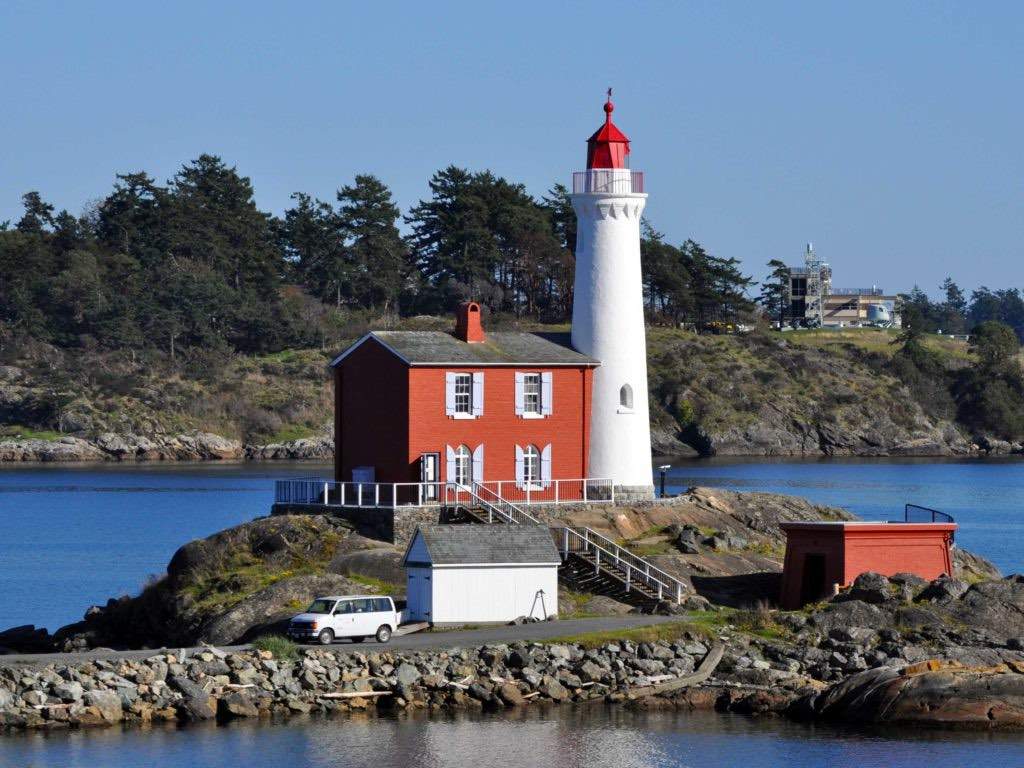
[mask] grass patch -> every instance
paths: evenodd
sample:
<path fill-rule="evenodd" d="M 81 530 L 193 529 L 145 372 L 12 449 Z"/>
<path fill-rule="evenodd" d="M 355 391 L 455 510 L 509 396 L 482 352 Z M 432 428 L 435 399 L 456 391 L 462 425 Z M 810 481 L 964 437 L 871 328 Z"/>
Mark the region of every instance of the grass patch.
<path fill-rule="evenodd" d="M 276 443 L 282 443 L 316 436 L 316 430 L 310 427 L 302 425 L 286 425 L 273 434 L 269 442 Z"/>
<path fill-rule="evenodd" d="M 288 638 L 278 635 L 265 635 L 256 639 L 251 643 L 252 647 L 258 650 L 270 652 L 275 659 L 284 660 L 295 660 L 298 656 L 298 646 Z"/>
<path fill-rule="evenodd" d="M 394 595 L 397 594 L 404 594 L 406 590 L 405 585 L 399 584 L 374 577 L 361 574 L 346 574 L 346 578 L 367 588 L 371 591 L 380 594 Z"/>
<path fill-rule="evenodd" d="M 13 425 L 0 425 L 0 438 L 10 438 L 27 440 L 32 439 L 48 441 L 54 441 L 58 440 L 64 436 L 62 433 L 50 430 L 36 429 L 15 424 Z"/>
<path fill-rule="evenodd" d="M 594 595 L 586 593 L 565 589 L 559 589 L 558 604 L 559 602 L 559 616 L 564 619 L 573 618 L 590 618 L 597 617 L 597 614 L 591 611 L 586 611 L 585 606 Z"/>
<path fill-rule="evenodd" d="M 607 644 L 626 640 L 636 643 L 652 643 L 660 641 L 674 642 L 688 635 L 693 636 L 712 637 L 709 633 L 699 625 L 685 621 L 679 621 L 627 629 L 592 632 L 556 637 L 544 642 L 554 644 L 577 644 L 587 648 L 598 648 Z"/>
<path fill-rule="evenodd" d="M 776 622 L 773 613 L 765 607 L 756 607 L 752 609 L 744 609 L 735 611 L 730 617 L 730 622 L 738 631 L 770 640 L 786 640 L 792 635 L 789 630 Z"/>

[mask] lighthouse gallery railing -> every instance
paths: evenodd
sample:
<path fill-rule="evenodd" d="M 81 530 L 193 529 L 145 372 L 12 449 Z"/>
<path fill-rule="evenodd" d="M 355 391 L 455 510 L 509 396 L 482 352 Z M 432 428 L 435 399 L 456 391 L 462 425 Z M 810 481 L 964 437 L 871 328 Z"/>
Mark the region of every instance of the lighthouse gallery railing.
<path fill-rule="evenodd" d="M 573 194 L 590 193 L 629 194 L 644 192 L 644 175 L 642 171 L 634 171 L 627 169 L 593 169 L 573 173 Z"/>

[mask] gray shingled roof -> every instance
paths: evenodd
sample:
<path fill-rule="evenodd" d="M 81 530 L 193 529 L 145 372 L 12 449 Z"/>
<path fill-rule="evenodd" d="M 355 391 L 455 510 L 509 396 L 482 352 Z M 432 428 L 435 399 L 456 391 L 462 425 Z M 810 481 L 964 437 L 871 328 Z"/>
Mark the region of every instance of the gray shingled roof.
<path fill-rule="evenodd" d="M 418 529 L 434 565 L 519 563 L 541 563 L 560 564 L 560 556 L 554 544 L 550 528 L 542 525 L 500 524 L 489 525 L 476 524 L 421 525 Z"/>
<path fill-rule="evenodd" d="M 441 331 L 373 331 L 339 356 L 331 365 L 337 364 L 351 351 L 369 337 L 378 339 L 411 365 L 423 365 L 436 364 L 477 366 L 523 364 L 555 366 L 598 366 L 599 361 L 578 352 L 571 347 L 568 333 L 488 332 L 485 342 L 472 344 L 461 341 L 450 333 Z"/>

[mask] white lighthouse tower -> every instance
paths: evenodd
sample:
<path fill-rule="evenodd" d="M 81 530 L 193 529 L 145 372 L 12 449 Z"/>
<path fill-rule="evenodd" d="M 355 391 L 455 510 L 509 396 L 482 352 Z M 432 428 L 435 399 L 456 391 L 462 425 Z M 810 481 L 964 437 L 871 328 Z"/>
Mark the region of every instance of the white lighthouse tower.
<path fill-rule="evenodd" d="M 601 361 L 594 374 L 588 475 L 613 480 L 617 494 L 627 498 L 653 498 L 653 480 L 648 407 L 645 332 L 640 255 L 640 219 L 646 203 L 642 173 L 628 169 L 629 140 L 611 121 L 613 106 L 609 88 L 605 124 L 588 139 L 587 170 L 573 173 L 572 203 L 577 217 L 576 267 L 571 339 L 574 348 Z"/>

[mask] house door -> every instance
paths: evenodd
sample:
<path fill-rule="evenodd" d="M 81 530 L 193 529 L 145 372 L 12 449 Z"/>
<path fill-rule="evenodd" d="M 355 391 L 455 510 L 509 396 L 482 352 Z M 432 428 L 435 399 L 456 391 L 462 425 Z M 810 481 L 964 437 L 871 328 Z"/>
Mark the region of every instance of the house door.
<path fill-rule="evenodd" d="M 438 497 L 439 467 L 440 457 L 440 453 L 425 453 L 421 455 L 420 464 L 420 481 L 425 484 L 423 491 L 423 499 L 426 501 L 436 501 Z"/>
<path fill-rule="evenodd" d="M 825 554 L 805 554 L 801 588 L 801 605 L 820 601 L 827 593 L 827 588 L 825 582 Z"/>
<path fill-rule="evenodd" d="M 432 607 L 432 585 L 431 572 L 429 568 L 407 568 L 407 608 L 409 615 L 409 620 L 416 621 L 431 621 Z"/>

